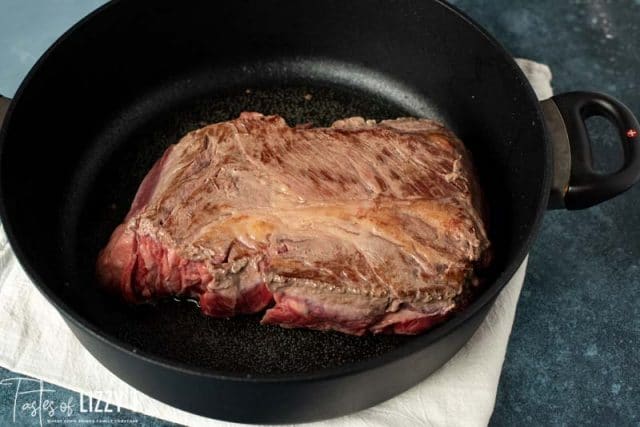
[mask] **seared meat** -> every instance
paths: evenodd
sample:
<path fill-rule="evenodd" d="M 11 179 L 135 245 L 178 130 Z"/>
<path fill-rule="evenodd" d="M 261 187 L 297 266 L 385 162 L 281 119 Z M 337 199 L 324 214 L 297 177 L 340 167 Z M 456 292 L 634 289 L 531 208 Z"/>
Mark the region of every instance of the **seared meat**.
<path fill-rule="evenodd" d="M 468 154 L 460 140 L 436 121 L 405 118 L 375 122 L 356 117 L 338 121 L 328 128 L 289 127 L 281 117 L 245 112 L 236 120 L 211 125 L 192 132 L 168 149 L 143 180 L 124 223 L 117 227 L 96 263 L 100 283 L 134 303 L 169 296 L 197 298 L 204 314 L 224 317 L 267 310 L 261 322 L 284 326 L 336 330 L 352 334 L 388 332 L 406 334 L 419 333 L 445 317 L 456 305 L 457 298 L 474 279 L 474 267 L 486 257 L 489 244 L 483 220 L 480 193 Z"/>

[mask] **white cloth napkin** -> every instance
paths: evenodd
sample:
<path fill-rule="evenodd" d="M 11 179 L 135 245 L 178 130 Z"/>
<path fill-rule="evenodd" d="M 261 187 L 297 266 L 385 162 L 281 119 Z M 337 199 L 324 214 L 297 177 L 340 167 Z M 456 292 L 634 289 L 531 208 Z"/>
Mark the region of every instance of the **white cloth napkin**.
<path fill-rule="evenodd" d="M 99 398 L 122 407 L 170 421 L 191 426 L 231 426 L 236 424 L 208 419 L 179 410 L 145 395 L 114 376 L 86 351 L 70 331 L 59 314 L 34 287 L 17 261 L 7 242 L 4 232 L 0 226 L 0 365 L 8 369 Z M 416 425 L 443 426 L 483 426 L 487 424 L 492 413 L 501 369 L 526 268 L 526 259 L 511 281 L 501 293 L 483 324 L 468 343 L 442 368 L 418 385 L 396 397 L 376 406 L 352 415 L 309 424 L 314 427 Z M 530 80 L 540 99 L 551 97 L 551 72 L 547 66 L 526 60 L 517 61 Z"/>

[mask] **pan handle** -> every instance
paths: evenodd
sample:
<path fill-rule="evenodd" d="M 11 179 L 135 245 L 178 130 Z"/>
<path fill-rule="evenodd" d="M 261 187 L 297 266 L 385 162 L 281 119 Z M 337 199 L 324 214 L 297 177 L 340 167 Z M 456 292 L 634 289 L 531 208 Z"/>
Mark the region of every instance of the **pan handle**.
<path fill-rule="evenodd" d="M 570 92 L 555 96 L 541 103 L 554 151 L 554 173 L 549 203 L 549 208 L 583 209 L 605 201 L 627 190 L 640 180 L 640 126 L 633 114 L 624 104 L 607 95 L 589 92 Z M 620 169 L 612 173 L 602 174 L 595 171 L 593 167 L 591 141 L 585 123 L 588 117 L 601 116 L 612 122 L 618 130 L 624 155 L 624 162 Z"/>
<path fill-rule="evenodd" d="M 4 120 L 5 115 L 7 111 L 11 100 L 1 95 L 0 96 L 0 129 L 2 126 L 2 124 Z"/>

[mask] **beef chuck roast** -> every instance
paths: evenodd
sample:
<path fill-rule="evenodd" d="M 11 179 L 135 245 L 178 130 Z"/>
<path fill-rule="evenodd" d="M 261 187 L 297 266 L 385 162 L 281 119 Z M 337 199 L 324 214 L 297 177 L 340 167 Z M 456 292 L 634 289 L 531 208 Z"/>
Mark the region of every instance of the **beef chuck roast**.
<path fill-rule="evenodd" d="M 97 273 L 102 285 L 134 303 L 170 296 L 196 298 L 205 314 L 221 318 L 268 309 L 261 322 L 284 326 L 336 330 L 351 334 L 382 333 L 417 334 L 444 318 L 457 304 L 457 298 L 474 278 L 474 268 L 486 255 L 489 244 L 483 220 L 479 189 L 468 154 L 460 140 L 441 125 L 431 120 L 405 118 L 375 122 L 356 117 L 337 121 L 330 128 L 289 127 L 281 117 L 244 112 L 235 120 L 211 125 L 192 132 L 167 149 L 142 182 L 125 222 L 117 227 L 97 261 Z"/>

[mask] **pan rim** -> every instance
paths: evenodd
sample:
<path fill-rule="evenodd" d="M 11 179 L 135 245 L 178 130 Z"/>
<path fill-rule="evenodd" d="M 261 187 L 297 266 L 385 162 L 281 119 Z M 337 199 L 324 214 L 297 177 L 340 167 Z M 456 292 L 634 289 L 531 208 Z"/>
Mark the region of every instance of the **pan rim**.
<path fill-rule="evenodd" d="M 163 369 L 173 370 L 184 374 L 226 381 L 261 383 L 290 383 L 323 380 L 348 376 L 383 367 L 391 362 L 402 360 L 454 332 L 494 300 L 519 268 L 538 234 L 547 204 L 551 182 L 552 151 L 540 104 L 531 86 L 509 52 L 488 32 L 458 8 L 441 0 L 431 0 L 460 19 L 461 23 L 469 26 L 489 43 L 510 67 L 520 81 L 535 112 L 541 127 L 546 160 L 543 166 L 541 192 L 537 196 L 539 203 L 529 232 L 507 266 L 489 286 L 464 310 L 441 325 L 416 337 L 398 348 L 371 358 L 310 372 L 247 375 L 193 366 L 140 350 L 92 324 L 71 307 L 46 284 L 34 264 L 24 252 L 6 210 L 4 188 L 0 181 L 0 216 L 5 232 L 17 259 L 40 293 L 52 304 L 65 320 L 114 350 L 121 352 Z M 24 91 L 58 46 L 74 35 L 77 30 L 90 24 L 95 17 L 122 4 L 125 0 L 114 0 L 99 7 L 80 20 L 58 38 L 38 60 L 21 83 L 7 112 L 0 134 L 0 169 L 4 160 L 9 124 Z"/>

